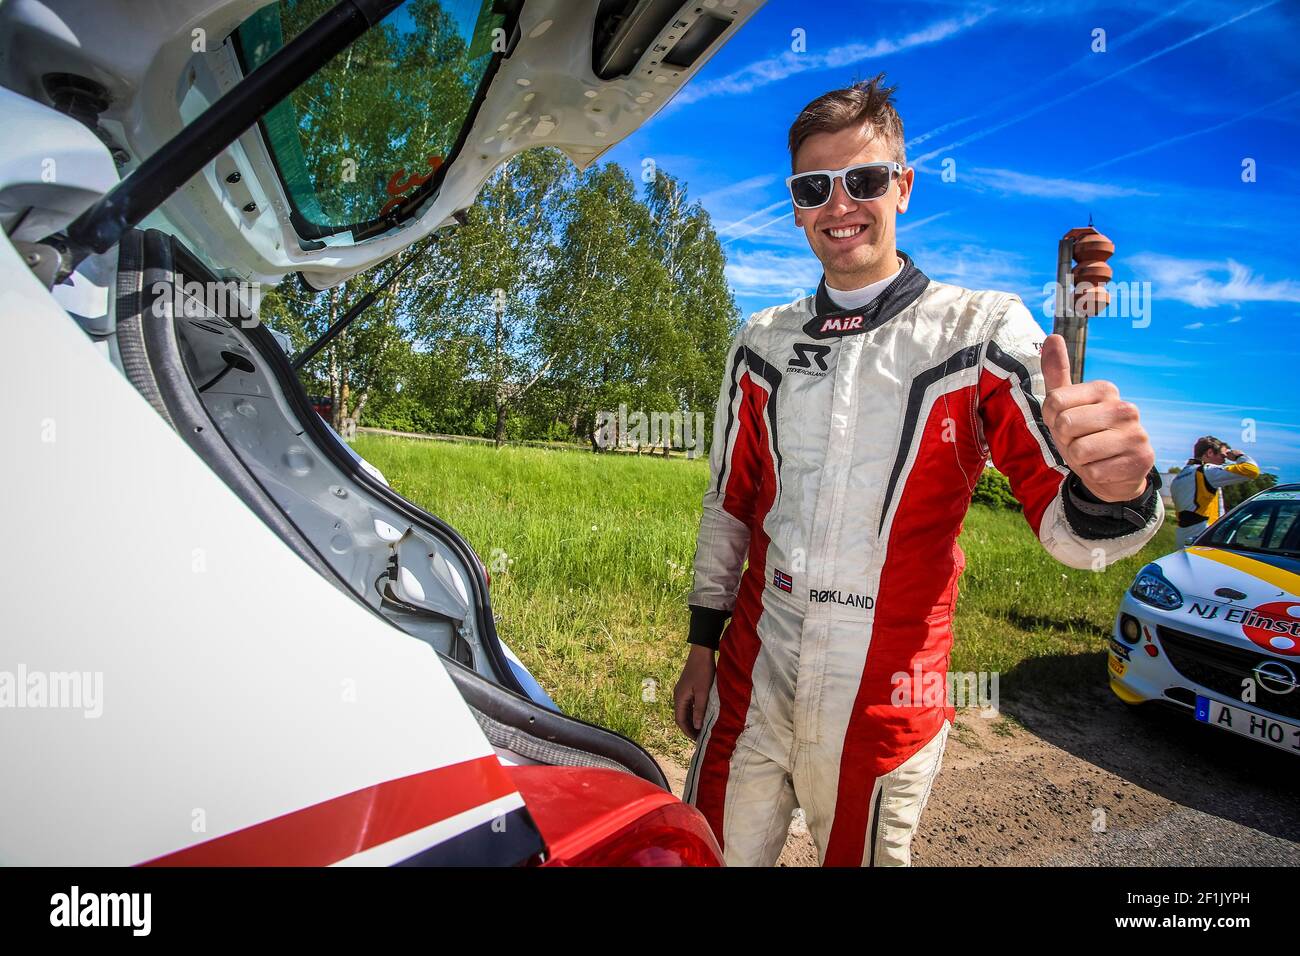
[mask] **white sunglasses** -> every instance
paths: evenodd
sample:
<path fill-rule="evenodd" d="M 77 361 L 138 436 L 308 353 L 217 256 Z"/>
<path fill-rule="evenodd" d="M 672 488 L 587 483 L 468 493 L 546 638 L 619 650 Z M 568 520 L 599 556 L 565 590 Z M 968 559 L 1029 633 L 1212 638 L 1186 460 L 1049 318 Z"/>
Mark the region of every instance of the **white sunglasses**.
<path fill-rule="evenodd" d="M 904 167 L 897 162 L 887 161 L 852 165 L 836 170 L 814 170 L 791 175 L 785 181 L 795 205 L 802 209 L 812 209 L 825 205 L 831 198 L 834 180 L 838 178 L 843 180 L 845 191 L 850 198 L 859 203 L 879 199 L 886 194 L 893 179 L 901 175 Z"/>

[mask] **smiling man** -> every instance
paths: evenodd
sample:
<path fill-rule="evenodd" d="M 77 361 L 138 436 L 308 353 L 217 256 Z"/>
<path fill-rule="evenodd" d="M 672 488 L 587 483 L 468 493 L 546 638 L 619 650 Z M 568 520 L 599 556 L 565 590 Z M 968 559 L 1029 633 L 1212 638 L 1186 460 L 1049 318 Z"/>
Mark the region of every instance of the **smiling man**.
<path fill-rule="evenodd" d="M 788 180 L 795 217 L 825 272 L 814 295 L 752 314 L 731 345 L 717 408 L 708 485 L 696 551 L 689 658 L 674 693 L 677 723 L 697 744 L 684 795 L 706 815 L 730 864 L 773 865 L 782 849 L 792 811 L 801 806 L 824 865 L 904 865 L 955 714 L 943 692 L 952 640 L 951 620 L 964 558 L 956 543 L 976 482 L 989 459 L 1008 477 L 1030 527 L 1050 555 L 1072 568 L 1097 568 L 1138 551 L 1163 519 L 1152 450 L 1135 409 L 1107 382 L 1072 384 L 1063 340 L 1044 335 L 1017 296 L 933 282 L 895 244 L 896 217 L 907 210 L 915 176 L 905 161 L 903 129 L 889 89 L 878 78 L 818 97 L 797 116 L 788 136 L 794 174 Z"/>

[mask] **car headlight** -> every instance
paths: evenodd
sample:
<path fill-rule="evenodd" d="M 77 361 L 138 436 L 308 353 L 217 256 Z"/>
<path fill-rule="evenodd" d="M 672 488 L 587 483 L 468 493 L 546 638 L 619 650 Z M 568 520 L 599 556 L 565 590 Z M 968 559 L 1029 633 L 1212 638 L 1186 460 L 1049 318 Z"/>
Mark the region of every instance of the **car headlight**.
<path fill-rule="evenodd" d="M 1137 576 L 1130 589 L 1130 593 L 1140 601 L 1163 610 L 1173 610 L 1183 606 L 1183 596 L 1164 576 L 1157 565 L 1148 565 Z"/>

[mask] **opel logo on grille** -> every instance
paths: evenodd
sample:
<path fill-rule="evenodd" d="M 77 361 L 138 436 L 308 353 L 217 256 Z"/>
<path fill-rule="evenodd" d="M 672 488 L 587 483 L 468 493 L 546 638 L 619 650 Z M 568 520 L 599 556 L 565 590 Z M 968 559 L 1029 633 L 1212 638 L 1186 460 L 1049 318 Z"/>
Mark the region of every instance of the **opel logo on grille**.
<path fill-rule="evenodd" d="M 1295 672 L 1287 665 L 1277 660 L 1264 660 L 1253 669 L 1253 673 L 1259 684 L 1272 693 L 1280 695 L 1289 693 L 1299 686 Z"/>

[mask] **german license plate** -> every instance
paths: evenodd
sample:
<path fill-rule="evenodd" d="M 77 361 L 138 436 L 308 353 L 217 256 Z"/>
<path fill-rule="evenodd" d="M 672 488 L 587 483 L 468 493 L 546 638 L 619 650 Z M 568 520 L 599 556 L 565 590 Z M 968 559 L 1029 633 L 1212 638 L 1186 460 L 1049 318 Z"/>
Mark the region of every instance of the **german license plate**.
<path fill-rule="evenodd" d="M 1195 715 L 1198 720 L 1243 736 L 1249 737 L 1293 753 L 1300 753 L 1300 727 L 1278 720 L 1253 713 L 1239 707 L 1230 706 L 1219 701 L 1198 695 Z"/>

